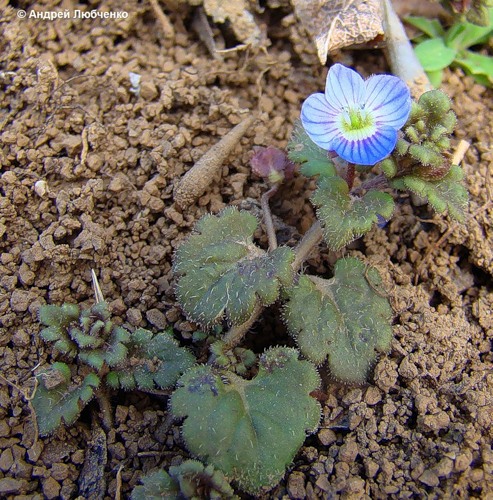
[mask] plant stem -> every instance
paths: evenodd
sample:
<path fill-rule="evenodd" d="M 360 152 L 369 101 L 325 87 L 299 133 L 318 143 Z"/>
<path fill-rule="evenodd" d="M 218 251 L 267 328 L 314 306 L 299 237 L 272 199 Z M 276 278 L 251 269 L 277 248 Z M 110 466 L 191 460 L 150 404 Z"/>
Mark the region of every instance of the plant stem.
<path fill-rule="evenodd" d="M 229 348 L 235 347 L 242 339 L 261 314 L 264 308 L 263 304 L 257 303 L 250 317 L 242 325 L 236 326 L 232 328 L 223 336 L 223 340 Z"/>
<path fill-rule="evenodd" d="M 261 205 L 263 213 L 263 217 L 266 228 L 269 244 L 269 251 L 272 251 L 276 249 L 278 245 L 275 231 L 269 204 L 269 201 L 272 196 L 277 193 L 279 187 L 278 183 L 262 195 L 261 200 Z"/>
<path fill-rule="evenodd" d="M 425 92 L 433 89 L 433 88 L 421 64 L 417 58 L 403 26 L 392 5 L 391 0 L 382 0 L 383 4 L 383 22 L 387 45 L 386 50 L 386 56 L 389 64 L 394 75 L 399 77 L 410 87 L 413 98 L 418 98 Z"/>
<path fill-rule="evenodd" d="M 363 191 L 367 191 L 371 189 L 380 189 L 388 187 L 388 182 L 387 177 L 383 174 L 378 174 L 376 176 L 366 180 L 361 183 L 361 185 L 356 187 L 351 191 L 351 195 L 360 195 Z"/>
<path fill-rule="evenodd" d="M 110 400 L 106 390 L 99 388 L 94 393 L 99 405 L 101 417 L 101 422 L 103 427 L 107 432 L 111 430 L 113 426 L 112 410 Z"/>
<path fill-rule="evenodd" d="M 292 265 L 293 270 L 296 272 L 298 271 L 303 263 L 308 257 L 312 251 L 321 241 L 323 237 L 321 227 L 318 219 L 310 228 L 305 234 L 302 239 L 294 249 L 295 255 L 295 259 Z"/>

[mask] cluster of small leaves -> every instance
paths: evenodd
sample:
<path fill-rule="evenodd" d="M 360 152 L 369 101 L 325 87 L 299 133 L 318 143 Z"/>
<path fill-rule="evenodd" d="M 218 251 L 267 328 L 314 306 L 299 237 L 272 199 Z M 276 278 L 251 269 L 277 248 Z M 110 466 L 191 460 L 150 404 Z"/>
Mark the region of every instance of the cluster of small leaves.
<path fill-rule="evenodd" d="M 302 353 L 306 358 L 319 365 L 327 361 L 332 376 L 345 382 L 354 383 L 363 383 L 376 359 L 378 352 L 385 352 L 389 350 L 392 337 L 392 329 L 390 325 L 392 311 L 383 287 L 381 278 L 377 270 L 354 258 L 345 258 L 337 261 L 334 271 L 334 276 L 329 280 L 302 274 L 297 285 L 290 290 L 289 299 L 284 308 L 284 319 L 290 333 L 295 339 Z"/>
<path fill-rule="evenodd" d="M 493 7 L 493 0 L 441 0 L 441 3 L 456 17 L 460 20 L 464 19 L 471 23 L 481 26 L 487 26 L 490 21 L 490 8 Z"/>
<path fill-rule="evenodd" d="M 448 152 L 450 148 L 450 137 L 456 125 L 456 115 L 451 109 L 450 99 L 442 92 L 437 89 L 423 94 L 417 103 L 413 103 L 410 117 L 404 129 L 404 137 L 399 139 L 394 153 L 379 164 L 386 176 L 391 179 L 390 184 L 396 189 L 409 191 L 426 199 L 437 213 L 448 211 L 449 215 L 459 221 L 463 221 L 468 198 L 467 190 L 462 184 L 463 173 L 460 167 L 452 164 Z"/>
<path fill-rule="evenodd" d="M 469 13 L 480 12 L 478 16 L 472 17 L 466 21 L 454 23 L 449 29 L 445 30 L 437 19 L 432 20 L 422 17 L 408 17 L 406 21 L 420 30 L 424 34 L 418 38 L 415 52 L 434 87 L 440 86 L 443 76 L 443 69 L 449 66 L 459 66 L 479 83 L 488 87 L 493 86 L 493 57 L 470 50 L 470 47 L 487 43 L 493 32 L 493 8 L 483 7 L 477 11 L 469 11 Z M 488 0 L 489 7 L 493 7 L 493 2 Z"/>
<path fill-rule="evenodd" d="M 246 375 L 248 371 L 256 362 L 256 356 L 253 351 L 240 347 L 230 348 L 225 342 L 218 340 L 211 344 L 210 348 L 211 354 L 210 363 L 220 368 L 230 370 L 242 376 Z"/>
<path fill-rule="evenodd" d="M 208 499 L 214 500 L 227 499 L 234 500 L 238 499 L 226 478 L 222 472 L 214 469 L 212 465 L 204 466 L 201 462 L 194 460 L 188 460 L 177 466 L 171 466 L 168 472 L 161 470 L 154 471 L 141 478 L 142 485 L 136 486 L 131 494 L 131 500 L 159 500 L 165 498 L 172 500 L 179 500 L 184 498 L 193 500 Z"/>
<path fill-rule="evenodd" d="M 138 329 L 132 333 L 126 329 L 113 323 L 106 302 L 100 302 L 88 309 L 82 311 L 77 304 L 65 304 L 61 306 L 47 305 L 41 307 L 39 311 L 39 321 L 46 326 L 40 332 L 40 337 L 47 342 L 53 342 L 53 347 L 64 355 L 68 361 L 55 363 L 37 375 L 38 386 L 32 401 L 37 418 L 39 430 L 42 435 L 50 434 L 61 424 L 70 425 L 77 419 L 84 406 L 91 400 L 95 391 L 102 382 L 113 388 L 134 389 L 168 388 L 172 386 L 183 372 L 194 364 L 195 359 L 191 353 L 179 346 L 170 332 L 162 332 L 155 334 L 143 329 Z"/>
<path fill-rule="evenodd" d="M 222 321 L 225 316 L 232 325 L 240 325 L 249 318 L 257 304 L 269 305 L 276 301 L 279 295 L 281 285 L 287 286 L 292 282 L 293 276 L 291 264 L 294 259 L 294 253 L 287 247 L 280 247 L 269 254 L 253 244 L 253 235 L 258 225 L 257 219 L 247 212 L 228 207 L 215 216 L 206 214 L 195 226 L 195 232 L 176 252 L 173 270 L 178 276 L 176 295 L 186 314 L 193 321 L 206 328 Z"/>
<path fill-rule="evenodd" d="M 171 411 L 177 417 L 185 418 L 183 426 L 183 436 L 191 453 L 221 470 L 244 490 L 253 494 L 263 487 L 276 484 L 302 444 L 307 432 L 313 432 L 318 426 L 321 409 L 319 403 L 309 394 L 319 387 L 320 380 L 314 365 L 308 361 L 298 359 L 298 353 L 295 349 L 280 347 L 269 349 L 261 356 L 257 375 L 251 380 L 244 379 L 233 373 L 207 365 L 197 366 L 187 371 L 178 381 L 178 387 L 171 397 Z"/>
<path fill-rule="evenodd" d="M 317 178 L 317 189 L 310 200 L 317 206 L 317 217 L 321 224 L 324 238 L 329 248 L 335 251 L 340 249 L 370 230 L 374 224 L 379 223 L 379 217 L 389 219 L 393 213 L 394 205 L 393 199 L 389 194 L 373 189 L 368 190 L 362 197 L 352 194 L 346 181 L 339 175 L 335 163 L 327 156 L 327 152 L 315 144 L 306 133 L 299 122 L 295 127 L 288 148 L 290 159 L 301 164 L 300 172 L 304 175 Z"/>

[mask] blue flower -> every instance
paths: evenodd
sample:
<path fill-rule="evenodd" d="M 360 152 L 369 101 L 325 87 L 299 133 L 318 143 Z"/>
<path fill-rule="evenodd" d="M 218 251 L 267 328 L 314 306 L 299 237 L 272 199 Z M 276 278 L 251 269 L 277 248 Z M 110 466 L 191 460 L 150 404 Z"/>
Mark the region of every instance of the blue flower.
<path fill-rule="evenodd" d="M 409 88 L 397 77 L 389 75 L 375 75 L 365 80 L 356 72 L 340 64 L 335 64 L 330 69 L 327 76 L 325 94 L 319 93 L 310 95 L 302 105 L 301 121 L 307 134 L 317 145 L 326 150 L 335 152 L 347 162 L 363 165 L 374 165 L 392 152 L 396 144 L 398 131 L 407 121 L 411 108 L 411 100 Z"/>

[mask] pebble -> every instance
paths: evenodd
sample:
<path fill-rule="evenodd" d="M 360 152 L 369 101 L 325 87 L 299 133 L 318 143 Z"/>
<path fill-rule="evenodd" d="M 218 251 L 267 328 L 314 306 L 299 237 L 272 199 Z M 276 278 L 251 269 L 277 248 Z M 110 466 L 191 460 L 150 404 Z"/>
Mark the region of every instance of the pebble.
<path fill-rule="evenodd" d="M 61 487 L 59 483 L 55 479 L 50 476 L 43 481 L 42 489 L 46 499 L 51 500 L 59 496 L 60 491 Z"/>
<path fill-rule="evenodd" d="M 431 487 L 435 487 L 439 485 L 439 479 L 437 475 L 433 470 L 429 469 L 428 469 L 423 472 L 419 478 L 420 482 L 421 482 L 426 485 Z"/>
<path fill-rule="evenodd" d="M 27 484 L 28 484 L 26 480 L 19 480 L 8 477 L 0 479 L 0 496 L 18 494 L 22 493 L 26 488 Z"/>
<path fill-rule="evenodd" d="M 297 500 L 301 500 L 306 498 L 305 479 L 303 473 L 299 472 L 294 472 L 289 475 L 288 480 L 287 488 L 289 495 L 290 499 Z"/>
<path fill-rule="evenodd" d="M 163 330 L 167 327 L 167 322 L 165 314 L 158 309 L 154 308 L 146 311 L 146 317 L 149 322 L 150 323 L 157 328 Z"/>

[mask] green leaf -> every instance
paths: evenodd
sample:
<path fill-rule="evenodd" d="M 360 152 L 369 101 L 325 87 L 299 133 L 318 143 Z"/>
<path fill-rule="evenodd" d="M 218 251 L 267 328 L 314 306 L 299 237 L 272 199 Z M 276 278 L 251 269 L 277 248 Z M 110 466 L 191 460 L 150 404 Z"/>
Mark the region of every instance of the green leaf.
<path fill-rule="evenodd" d="M 41 323 L 47 326 L 53 326 L 61 328 L 68 326 L 71 322 L 79 320 L 78 319 L 80 312 L 78 305 L 65 303 L 62 306 L 46 305 L 41 306 L 38 311 L 38 318 Z"/>
<path fill-rule="evenodd" d="M 328 157 L 328 153 L 313 142 L 307 134 L 302 125 L 301 121 L 297 121 L 294 128 L 291 139 L 288 145 L 288 156 L 291 161 L 302 164 L 300 171 L 302 174 L 308 177 L 320 175 L 321 176 L 332 176 L 336 175 L 336 170 L 334 164 Z"/>
<path fill-rule="evenodd" d="M 161 499 L 178 500 L 181 498 L 179 485 L 177 481 L 171 478 L 167 472 L 163 470 L 156 470 L 146 475 L 140 479 L 142 485 L 139 485 L 134 488 L 131 495 L 131 500 L 163 500 Z"/>
<path fill-rule="evenodd" d="M 88 373 L 80 384 L 71 384 L 71 377 L 70 368 L 64 363 L 57 362 L 47 369 L 37 375 L 38 385 L 31 401 L 36 415 L 40 435 L 44 436 L 50 434 L 63 424 L 70 425 L 76 421 L 85 405 L 91 400 L 95 388 L 99 386 L 100 380 L 94 373 Z"/>
<path fill-rule="evenodd" d="M 493 57 L 476 53 L 469 51 L 460 52 L 460 56 L 455 61 L 455 63 L 462 67 L 467 74 L 471 75 L 481 84 L 490 87 L 493 85 Z"/>
<path fill-rule="evenodd" d="M 441 179 L 437 181 L 433 181 L 425 180 L 416 176 L 408 176 L 392 179 L 391 184 L 394 188 L 405 191 L 410 191 L 426 199 L 436 212 L 441 214 L 447 211 L 452 218 L 460 222 L 464 222 L 468 201 L 468 192 L 462 184 L 464 174 L 460 166 L 452 165 L 449 172 Z"/>
<path fill-rule="evenodd" d="M 304 441 L 307 432 L 313 432 L 318 426 L 321 409 L 319 403 L 309 395 L 320 383 L 316 369 L 310 362 L 298 359 L 298 352 L 290 348 L 278 347 L 266 351 L 261 357 L 258 374 L 251 380 L 245 380 L 229 372 L 218 372 L 208 365 L 197 366 L 186 372 L 178 382 L 178 388 L 171 397 L 171 411 L 177 417 L 184 417 L 183 436 L 188 447 L 192 453 L 222 471 L 231 479 L 237 481 L 241 488 L 254 495 L 260 488 L 272 486 L 277 483 Z"/>
<path fill-rule="evenodd" d="M 443 70 L 439 70 L 437 71 L 428 71 L 427 73 L 428 79 L 429 77 L 430 82 L 435 89 L 440 87 L 442 83 L 443 79 Z"/>
<path fill-rule="evenodd" d="M 429 19 L 425 17 L 411 16 L 405 17 L 405 22 L 415 27 L 431 38 L 438 38 L 443 37 L 444 33 L 444 29 L 438 20 L 434 19 Z"/>
<path fill-rule="evenodd" d="M 453 49 L 446 46 L 442 38 L 434 38 L 421 42 L 415 46 L 415 53 L 422 65 L 424 70 L 431 72 L 441 70 L 447 67 L 453 62 L 457 52 Z"/>
<path fill-rule="evenodd" d="M 137 387 L 143 390 L 152 389 L 156 386 L 162 389 L 168 388 L 174 385 L 179 377 L 195 363 L 195 357 L 185 348 L 180 346 L 177 340 L 167 331 L 158 333 L 154 335 L 146 329 L 138 328 L 131 336 L 129 346 L 129 357 L 130 363 L 124 368 L 113 370 L 108 382 L 114 387 L 120 383 L 123 389 L 128 389 Z"/>
<path fill-rule="evenodd" d="M 392 337 L 391 319 L 392 310 L 383 290 L 381 278 L 377 270 L 354 258 L 345 258 L 337 261 L 332 279 L 328 280 L 311 276 L 301 275 L 297 286 L 292 288 L 284 310 L 284 319 L 290 333 L 295 339 L 303 355 L 308 359 L 319 365 L 327 360 L 332 375 L 339 380 L 351 383 L 363 383 L 376 359 L 378 352 L 388 352 Z"/>
<path fill-rule="evenodd" d="M 205 498 L 213 500 L 226 499 L 239 500 L 222 472 L 214 469 L 213 465 L 205 466 L 197 460 L 187 460 L 176 466 L 171 466 L 168 473 L 162 470 L 154 471 L 141 478 L 142 486 L 135 487 L 131 496 L 131 500 L 160 500 L 165 498 L 174 500 L 185 499 L 196 499 Z"/>
<path fill-rule="evenodd" d="M 176 293 L 179 302 L 190 319 L 204 327 L 209 327 L 221 321 L 224 314 L 232 324 L 239 325 L 248 319 L 259 301 L 262 305 L 269 305 L 277 300 L 281 284 L 287 286 L 292 282 L 293 276 L 291 265 L 294 259 L 293 251 L 286 247 L 281 247 L 268 254 L 253 244 L 253 234 L 257 226 L 257 219 L 248 213 L 230 207 L 223 210 L 218 216 L 206 215 L 196 225 L 197 234 L 193 234 L 176 252 L 174 263 L 174 272 L 179 276 Z"/>
<path fill-rule="evenodd" d="M 362 198 L 351 197 L 347 183 L 340 177 L 336 176 L 328 178 L 324 178 L 319 181 L 318 188 L 312 196 L 312 202 L 318 207 L 317 216 L 322 226 L 324 238 L 330 249 L 338 250 L 370 230 L 374 223 L 378 222 L 377 214 L 386 219 L 390 219 L 394 206 L 393 198 L 389 194 L 371 189 Z"/>
<path fill-rule="evenodd" d="M 493 26 L 480 26 L 467 22 L 463 22 L 461 23 L 455 23 L 447 32 L 444 37 L 445 44 L 450 47 L 458 51 L 468 48 L 475 45 L 479 45 L 487 42 L 493 33 Z M 493 11 L 493 10 L 490 10 L 490 18 Z"/>

